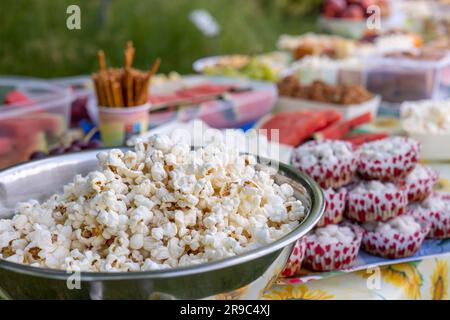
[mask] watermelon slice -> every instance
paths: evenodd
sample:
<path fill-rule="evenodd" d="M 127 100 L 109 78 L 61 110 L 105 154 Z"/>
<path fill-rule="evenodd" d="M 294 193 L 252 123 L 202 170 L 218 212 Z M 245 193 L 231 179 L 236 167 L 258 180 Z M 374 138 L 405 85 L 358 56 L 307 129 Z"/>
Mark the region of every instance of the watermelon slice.
<path fill-rule="evenodd" d="M 356 127 L 368 122 L 372 121 L 372 115 L 370 111 L 353 118 L 335 123 L 335 124 L 329 126 L 313 135 L 316 140 L 320 140 L 327 139 L 336 140 L 344 138 L 348 133 Z"/>
<path fill-rule="evenodd" d="M 12 139 L 5 137 L 0 137 L 0 155 L 6 154 L 10 152 L 13 148 L 13 143 Z"/>
<path fill-rule="evenodd" d="M 321 111 L 310 111 L 288 112 L 277 113 L 277 114 L 271 116 L 260 124 L 260 129 L 267 129 L 269 140 L 270 138 L 270 130 L 275 129 L 279 129 L 279 142 L 283 144 L 294 146 L 298 145 L 308 138 L 315 132 L 324 128 L 335 122 L 340 120 L 341 116 L 339 112 L 332 110 L 325 110 Z"/>
<path fill-rule="evenodd" d="M 60 115 L 56 114 L 46 113 L 38 113 L 34 114 L 26 115 L 20 117 L 0 120 L 0 130 L 3 134 L 8 135 L 12 135 L 15 137 L 20 137 L 28 135 L 39 132 L 46 132 L 55 136 L 58 136 L 62 134 L 66 128 L 66 122 L 64 117 Z"/>
<path fill-rule="evenodd" d="M 4 103 L 8 105 L 11 104 L 23 105 L 31 103 L 31 101 L 25 94 L 18 90 L 13 90 L 7 94 L 4 100 Z"/>
<path fill-rule="evenodd" d="M 363 133 L 353 134 L 349 136 L 344 138 L 343 140 L 350 142 L 351 142 L 356 146 L 358 146 L 364 143 L 373 141 L 383 139 L 389 136 L 389 133 L 385 132 L 376 132 L 372 133 Z"/>

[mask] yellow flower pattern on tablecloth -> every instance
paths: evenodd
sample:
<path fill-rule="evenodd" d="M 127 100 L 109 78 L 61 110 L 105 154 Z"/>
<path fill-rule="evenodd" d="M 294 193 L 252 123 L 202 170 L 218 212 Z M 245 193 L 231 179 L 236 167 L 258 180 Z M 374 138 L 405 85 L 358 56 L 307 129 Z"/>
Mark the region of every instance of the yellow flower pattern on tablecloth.
<path fill-rule="evenodd" d="M 449 269 L 448 268 L 448 264 L 446 260 L 436 260 L 436 266 L 432 275 L 431 276 L 431 282 L 430 295 L 431 299 L 436 300 L 444 300 L 448 299 L 448 273 Z"/>
<path fill-rule="evenodd" d="M 263 296 L 264 299 L 277 300 L 297 299 L 302 300 L 329 300 L 334 298 L 334 295 L 330 294 L 323 290 L 311 290 L 305 285 L 286 285 L 272 290 L 268 293 Z"/>
<path fill-rule="evenodd" d="M 446 192 L 450 192 L 450 181 L 447 179 L 440 178 L 436 186 L 436 189 L 439 191 Z"/>
<path fill-rule="evenodd" d="M 421 292 L 422 280 L 421 276 L 416 267 L 414 263 L 404 263 L 402 264 L 390 265 L 381 269 L 381 273 L 383 280 L 387 283 L 393 284 L 398 287 L 402 287 L 407 298 L 410 299 L 421 299 Z"/>

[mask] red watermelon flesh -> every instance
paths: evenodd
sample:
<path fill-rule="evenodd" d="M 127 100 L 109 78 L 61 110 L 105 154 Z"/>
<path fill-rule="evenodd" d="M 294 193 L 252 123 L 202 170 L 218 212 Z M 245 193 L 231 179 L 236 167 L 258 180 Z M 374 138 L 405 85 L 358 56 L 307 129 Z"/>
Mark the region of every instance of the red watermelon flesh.
<path fill-rule="evenodd" d="M 0 120 L 0 131 L 5 135 L 12 135 L 16 137 L 20 137 L 26 135 L 43 131 L 53 135 L 58 136 L 64 132 L 65 128 L 65 121 L 64 117 L 55 114 L 45 113 L 41 113 L 37 114 L 27 115 L 22 117 Z"/>
<path fill-rule="evenodd" d="M 268 129 L 268 137 L 270 140 L 270 129 L 279 129 L 279 142 L 283 144 L 294 146 L 298 145 L 308 138 L 315 132 L 324 128 L 337 121 L 341 118 L 340 114 L 332 110 L 325 110 L 321 111 L 311 111 L 289 112 L 283 112 L 274 115 L 261 124 L 260 129 Z"/>
<path fill-rule="evenodd" d="M 13 140 L 7 137 L 0 137 L 0 155 L 2 155 L 8 153 L 12 150 L 13 146 Z"/>
<path fill-rule="evenodd" d="M 22 105 L 29 104 L 31 101 L 25 94 L 18 90 L 13 90 L 7 94 L 4 100 L 4 103 L 7 104 L 13 104 Z"/>

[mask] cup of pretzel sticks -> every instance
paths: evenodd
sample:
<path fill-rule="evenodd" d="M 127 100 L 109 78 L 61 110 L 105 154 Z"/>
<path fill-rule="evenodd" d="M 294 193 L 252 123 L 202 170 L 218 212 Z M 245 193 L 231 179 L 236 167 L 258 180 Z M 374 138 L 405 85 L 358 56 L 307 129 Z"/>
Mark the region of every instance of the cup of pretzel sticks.
<path fill-rule="evenodd" d="M 157 72 L 160 64 L 160 58 L 156 59 L 149 71 L 143 71 L 132 68 L 132 65 L 135 52 L 132 42 L 128 42 L 125 52 L 124 68 L 106 68 L 105 55 L 103 51 L 98 51 L 99 71 L 91 76 L 94 83 L 97 100 L 98 110 L 99 128 L 102 140 L 104 145 L 110 147 L 123 145 L 127 138 L 132 135 L 145 133 L 148 127 L 150 103 L 148 102 L 149 88 L 152 76 Z"/>

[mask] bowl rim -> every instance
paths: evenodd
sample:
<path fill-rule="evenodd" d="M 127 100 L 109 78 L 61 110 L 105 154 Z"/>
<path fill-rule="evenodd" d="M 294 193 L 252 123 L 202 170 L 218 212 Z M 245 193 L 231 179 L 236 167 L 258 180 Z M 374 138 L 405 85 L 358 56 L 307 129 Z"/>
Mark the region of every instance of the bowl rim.
<path fill-rule="evenodd" d="M 204 273 L 235 266 L 241 264 L 260 258 L 282 249 L 289 245 L 308 233 L 319 221 L 324 211 L 325 204 L 323 192 L 317 183 L 310 177 L 306 174 L 282 162 L 278 162 L 279 167 L 278 171 L 285 172 L 292 176 L 305 188 L 311 199 L 311 207 L 308 214 L 304 220 L 293 230 L 279 239 L 265 246 L 260 247 L 238 255 L 218 260 L 197 265 L 159 270 L 143 271 L 111 272 L 79 272 L 30 266 L 1 259 L 0 260 L 0 269 L 3 269 L 27 275 L 59 280 L 67 280 L 75 274 L 79 274 L 81 281 L 129 280 L 150 279 L 160 279 L 180 277 Z M 94 159 L 96 154 L 101 151 L 109 150 L 115 148 L 100 148 L 93 150 L 88 150 L 52 156 L 42 159 L 29 161 L 29 162 L 14 165 L 0 171 L 0 176 L 22 169 L 30 169 L 38 165 L 52 162 L 58 158 L 65 158 L 68 162 L 75 160 L 80 160 L 80 157 L 87 159 Z M 259 159 L 267 161 L 265 157 L 258 157 Z M 120 148 L 118 149 L 129 150 L 129 148 Z"/>

